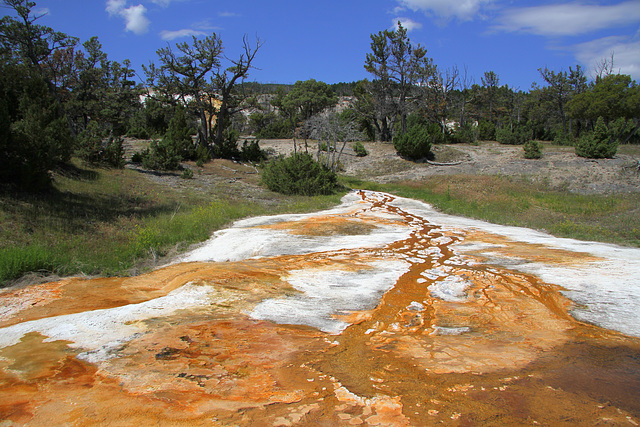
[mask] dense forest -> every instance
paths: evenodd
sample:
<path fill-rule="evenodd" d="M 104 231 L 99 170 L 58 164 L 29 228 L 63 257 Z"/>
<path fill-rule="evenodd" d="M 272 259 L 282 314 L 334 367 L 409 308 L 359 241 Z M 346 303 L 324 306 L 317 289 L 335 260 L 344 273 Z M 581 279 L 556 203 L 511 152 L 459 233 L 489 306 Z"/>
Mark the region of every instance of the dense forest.
<path fill-rule="evenodd" d="M 142 68 L 146 82 L 137 82 L 130 61 L 112 62 L 96 37 L 83 41 L 38 23 L 41 16 L 33 14 L 35 3 L 23 0 L 2 0 L 10 12 L 0 20 L 0 181 L 29 190 L 44 190 L 51 184 L 51 171 L 68 163 L 73 156 L 89 163 L 114 167 L 124 167 L 124 137 L 150 139 L 149 148 L 133 157 L 149 169 L 179 170 L 181 161 L 188 159 L 203 163 L 212 158 L 236 158 L 255 162 L 265 158 L 255 139 L 240 145 L 240 135 L 252 135 L 258 138 L 295 138 L 321 140 L 330 146 L 339 142 L 371 140 L 393 142 L 401 155 L 414 159 L 424 157 L 433 143 L 475 143 L 480 140 L 495 140 L 505 144 L 530 144 L 530 156 L 536 158 L 537 140 L 575 146 L 576 155 L 599 158 L 615 156 L 618 144 L 639 143 L 640 118 L 640 87 L 630 76 L 615 73 L 614 58 L 603 60 L 593 81 L 589 81 L 580 65 L 564 70 L 539 69 L 544 86 L 533 86 L 527 91 L 505 85 L 495 71 L 486 71 L 478 81 L 464 69 L 439 67 L 428 55 L 426 47 L 412 44 L 403 26 L 371 35 L 371 49 L 362 62 L 371 79 L 332 85 L 310 79 L 290 85 L 264 84 L 248 81 L 255 56 L 260 54 L 261 41 L 246 38 L 237 56 L 224 57 L 222 39 L 216 34 L 158 49 L 157 60 Z"/>

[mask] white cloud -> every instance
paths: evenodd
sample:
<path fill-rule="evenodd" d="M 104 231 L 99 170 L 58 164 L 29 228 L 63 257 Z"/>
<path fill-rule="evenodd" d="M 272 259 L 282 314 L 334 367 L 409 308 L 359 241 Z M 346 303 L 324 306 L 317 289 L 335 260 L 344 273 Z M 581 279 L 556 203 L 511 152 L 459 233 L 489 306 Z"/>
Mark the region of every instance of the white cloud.
<path fill-rule="evenodd" d="M 401 5 L 414 11 L 421 11 L 428 14 L 431 14 L 446 21 L 456 18 L 462 21 L 466 21 L 474 19 L 480 12 L 482 6 L 492 4 L 494 0 L 397 0 Z"/>
<path fill-rule="evenodd" d="M 239 15 L 233 12 L 222 12 L 218 13 L 218 16 L 225 18 L 230 17 L 238 17 Z"/>
<path fill-rule="evenodd" d="M 193 36 L 201 36 L 207 34 L 201 31 L 190 29 L 181 29 L 183 30 L 169 31 L 163 31 L 159 34 L 163 40 L 169 41 L 181 38 Z"/>
<path fill-rule="evenodd" d="M 162 7 L 168 7 L 172 0 L 151 0 L 151 2 L 158 5 Z"/>
<path fill-rule="evenodd" d="M 106 5 L 106 9 L 105 9 L 109 14 L 111 16 L 120 14 L 124 8 L 126 4 L 126 0 L 107 0 Z"/>
<path fill-rule="evenodd" d="M 45 7 L 44 7 L 42 8 L 41 8 L 33 10 L 35 16 L 40 16 L 49 15 L 50 13 L 50 9 Z"/>
<path fill-rule="evenodd" d="M 125 30 L 130 31 L 138 35 L 142 34 L 147 32 L 150 22 L 146 15 L 147 10 L 144 5 L 140 4 L 126 8 L 126 0 L 107 0 L 105 9 L 109 14 L 111 16 L 121 16 L 125 21 Z"/>
<path fill-rule="evenodd" d="M 422 28 L 422 24 L 418 22 L 414 21 L 409 18 L 403 17 L 398 17 L 393 20 L 392 28 L 397 30 L 398 26 L 398 22 L 400 22 L 403 27 L 404 28 L 409 32 L 410 32 L 416 29 L 420 29 Z"/>
<path fill-rule="evenodd" d="M 580 2 L 552 5 L 518 8 L 505 11 L 499 19 L 495 29 L 512 32 L 517 31 L 529 32 L 534 34 L 550 36 L 562 36 L 583 34 L 599 30 L 632 24 L 640 21 L 640 3 L 636 1 L 628 1 L 615 5 L 605 5 L 585 4 Z"/>
<path fill-rule="evenodd" d="M 622 36 L 611 36 L 575 45 L 572 49 L 578 61 L 584 65 L 588 73 L 593 72 L 597 65 L 604 60 L 609 60 L 613 53 L 614 61 L 614 67 L 612 71 L 630 75 L 636 81 L 640 80 L 640 40 L 632 40 L 628 37 Z"/>
<path fill-rule="evenodd" d="M 142 34 L 147 32 L 150 22 L 145 15 L 147 11 L 146 7 L 141 4 L 137 5 L 121 10 L 120 15 L 125 19 L 126 25 L 126 30 L 134 33 L 138 35 Z"/>

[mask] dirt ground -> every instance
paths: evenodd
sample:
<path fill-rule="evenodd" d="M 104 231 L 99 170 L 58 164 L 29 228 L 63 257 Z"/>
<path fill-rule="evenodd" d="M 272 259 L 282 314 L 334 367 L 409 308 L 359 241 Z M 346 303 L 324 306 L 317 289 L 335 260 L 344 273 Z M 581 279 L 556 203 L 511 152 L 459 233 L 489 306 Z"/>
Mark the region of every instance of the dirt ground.
<path fill-rule="evenodd" d="M 343 166 L 343 174 L 382 183 L 423 179 L 436 175 L 497 175 L 522 177 L 534 182 L 545 183 L 555 189 L 560 189 L 583 194 L 597 194 L 635 192 L 640 191 L 640 147 L 632 146 L 622 146 L 614 158 L 595 160 L 582 158 L 575 155 L 573 147 L 562 147 L 545 145 L 542 158 L 534 160 L 524 159 L 522 146 L 503 145 L 495 142 L 483 142 L 478 145 L 461 144 L 437 146 L 433 146 L 434 158 L 432 163 L 407 161 L 398 156 L 392 144 L 376 142 L 363 143 L 369 154 L 364 157 L 357 157 L 353 151 L 351 143 L 346 146 L 340 160 Z M 289 140 L 264 140 L 259 142 L 262 148 L 271 152 L 287 154 L 293 151 L 293 142 Z M 309 144 L 309 152 L 316 154 L 316 144 Z M 304 149 L 303 142 L 300 149 Z"/>
<path fill-rule="evenodd" d="M 439 175 L 496 175 L 523 178 L 533 183 L 543 183 L 554 189 L 583 194 L 596 194 L 640 192 L 640 146 L 621 146 L 615 158 L 594 160 L 578 157 L 572 147 L 545 145 L 542 159 L 525 159 L 522 147 L 505 145 L 494 142 L 483 142 L 478 145 L 462 144 L 433 146 L 434 159 L 430 162 L 413 162 L 401 158 L 391 143 L 363 142 L 369 154 L 364 157 L 357 157 L 350 143 L 346 145 L 340 159 L 343 174 L 374 182 L 385 183 L 420 180 Z M 210 192 L 213 185 L 227 194 L 253 198 L 262 203 L 268 203 L 273 194 L 266 195 L 259 186 L 259 172 L 254 166 L 228 160 L 217 159 L 199 168 L 192 161 L 183 165 L 195 171 L 193 180 L 180 180 L 180 173 L 173 172 L 165 173 L 146 171 L 135 165 L 128 166 L 144 173 L 151 179 L 178 189 L 188 187 Z M 260 147 L 268 152 L 270 156 L 287 155 L 294 151 L 293 140 L 271 140 L 259 140 Z M 144 141 L 128 140 L 124 142 L 128 156 L 141 149 Z M 306 150 L 315 156 L 317 151 L 317 143 L 308 141 Z M 298 150 L 305 151 L 305 141 L 297 141 Z"/>

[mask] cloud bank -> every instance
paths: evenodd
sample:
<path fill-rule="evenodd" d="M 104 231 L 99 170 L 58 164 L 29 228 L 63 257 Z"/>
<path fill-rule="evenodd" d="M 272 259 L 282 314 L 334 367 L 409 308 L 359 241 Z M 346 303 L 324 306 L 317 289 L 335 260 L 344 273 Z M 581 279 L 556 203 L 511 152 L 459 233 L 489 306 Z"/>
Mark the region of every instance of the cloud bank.
<path fill-rule="evenodd" d="M 171 41 L 180 38 L 195 36 L 203 36 L 207 34 L 202 31 L 190 29 L 180 29 L 182 30 L 170 31 L 166 31 L 168 30 L 161 31 L 160 35 L 163 40 L 167 41 Z"/>
<path fill-rule="evenodd" d="M 445 21 L 455 18 L 461 21 L 468 21 L 473 19 L 480 14 L 482 6 L 493 4 L 493 0 L 460 0 L 456 1 L 448 0 L 398 0 L 399 4 L 415 12 L 421 11 L 427 14 L 432 15 Z"/>
<path fill-rule="evenodd" d="M 576 57 L 576 59 L 587 67 L 587 72 L 595 73 L 596 67 L 605 59 L 609 60 L 613 54 L 614 63 L 613 72 L 630 75 L 634 80 L 640 80 L 640 40 L 631 40 L 627 37 L 623 36 L 610 36 L 587 42 L 575 45 L 571 49 Z"/>
<path fill-rule="evenodd" d="M 640 23 L 640 2 L 636 0 L 609 5 L 601 5 L 577 1 L 569 3 L 508 9 L 502 12 L 497 19 L 493 29 L 498 31 L 527 33 L 550 38 L 583 36 L 605 30 L 612 35 L 568 46 L 567 50 L 573 53 L 577 61 L 584 65 L 588 72 L 592 72 L 601 62 L 614 56 L 614 72 L 631 75 L 634 79 L 640 79 L 640 31 L 633 36 L 628 33 L 629 27 Z"/>
<path fill-rule="evenodd" d="M 585 4 L 577 2 L 563 4 L 518 8 L 510 9 L 503 12 L 494 28 L 509 32 L 525 32 L 547 36 L 570 36 L 584 34 L 600 30 L 633 24 L 640 21 L 640 1 L 628 1 L 615 5 L 605 5 Z"/>

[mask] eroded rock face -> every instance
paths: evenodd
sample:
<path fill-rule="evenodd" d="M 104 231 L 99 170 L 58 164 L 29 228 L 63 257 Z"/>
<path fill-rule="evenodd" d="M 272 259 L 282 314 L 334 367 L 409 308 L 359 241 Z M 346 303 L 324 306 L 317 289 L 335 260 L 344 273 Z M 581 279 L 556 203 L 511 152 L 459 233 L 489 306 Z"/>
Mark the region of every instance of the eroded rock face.
<path fill-rule="evenodd" d="M 0 418 L 8 425 L 150 425 L 427 425 L 437 423 L 473 425 L 640 423 L 640 319 L 630 307 L 640 305 L 640 250 L 556 239 L 530 230 L 502 227 L 439 215 L 427 205 L 381 193 L 361 192 L 346 196 L 343 206 L 317 214 L 256 218 L 239 222 L 179 262 L 135 278 L 71 279 L 0 293 Z"/>

